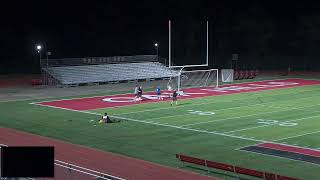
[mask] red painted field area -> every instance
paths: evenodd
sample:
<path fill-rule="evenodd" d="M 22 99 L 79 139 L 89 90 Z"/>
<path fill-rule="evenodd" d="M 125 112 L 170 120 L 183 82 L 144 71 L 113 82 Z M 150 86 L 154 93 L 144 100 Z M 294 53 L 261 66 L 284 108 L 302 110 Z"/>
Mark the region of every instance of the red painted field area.
<path fill-rule="evenodd" d="M 257 145 L 259 147 L 263 147 L 267 148 L 272 149 L 283 151 L 291 152 L 300 154 L 312 156 L 316 157 L 320 157 L 320 152 L 319 150 L 311 149 L 300 147 L 291 146 L 287 145 L 271 143 L 265 143 Z"/>
<path fill-rule="evenodd" d="M 290 79 L 285 79 L 283 80 L 271 80 L 238 84 L 229 85 L 225 85 L 218 88 L 196 88 L 184 89 L 183 95 L 179 96 L 179 99 L 186 99 L 213 96 L 232 94 L 247 92 L 251 92 L 274 89 L 295 87 L 309 85 L 316 85 L 320 84 L 319 80 Z M 45 102 L 39 102 L 35 104 L 46 106 L 49 106 L 59 108 L 63 108 L 73 110 L 90 110 L 94 109 L 124 106 L 137 104 L 154 102 L 158 101 L 154 92 L 148 92 L 143 94 L 143 101 L 134 101 L 134 94 L 125 94 L 109 96 L 105 96 L 85 98 L 72 99 L 60 100 Z M 170 100 L 170 92 L 164 91 L 162 94 L 164 100 Z"/>

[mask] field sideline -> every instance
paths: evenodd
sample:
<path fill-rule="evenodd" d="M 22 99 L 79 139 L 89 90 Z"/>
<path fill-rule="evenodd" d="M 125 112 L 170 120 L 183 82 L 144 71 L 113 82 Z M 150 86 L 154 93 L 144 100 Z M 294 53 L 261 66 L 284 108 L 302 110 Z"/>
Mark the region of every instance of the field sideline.
<path fill-rule="evenodd" d="M 315 154 L 320 148 L 320 101 L 319 80 L 305 80 L 299 79 L 299 82 L 294 80 L 287 80 L 292 83 L 309 82 L 305 84 L 287 84 L 281 88 L 267 87 L 259 83 L 243 83 L 255 87 L 259 87 L 259 90 L 245 89 L 243 85 L 241 90 L 230 90 L 236 93 L 230 93 L 226 96 L 220 92 L 209 92 L 211 96 L 197 94 L 194 99 L 192 95 L 180 98 L 179 105 L 170 106 L 169 99 L 159 102 L 153 99 L 147 99 L 145 103 L 139 102 L 123 106 L 117 102 L 117 108 L 106 107 L 87 109 L 69 108 L 66 102 L 62 102 L 68 107 L 61 107 L 40 102 L 26 101 L 0 103 L 2 117 L 0 121 L 1 126 L 13 128 L 78 144 L 126 155 L 166 165 L 175 167 L 180 165 L 174 157 L 174 153 L 183 153 L 189 155 L 251 168 L 304 179 L 316 179 L 320 174 L 316 156 L 314 161 L 310 162 L 282 156 L 275 154 L 267 154 L 243 150 L 243 148 L 252 147 L 267 148 L 267 143 L 274 143 L 274 147 L 282 145 L 286 148 L 295 147 L 293 153 L 305 155 L 306 150 L 312 150 Z M 97 120 L 104 112 L 108 112 L 112 118 L 122 120 L 122 122 L 104 125 L 97 124 Z M 230 175 L 212 174 L 228 179 Z M 193 90 L 185 93 L 200 93 Z M 99 96 L 98 99 L 110 97 Z M 280 85 L 272 82 L 270 85 Z M 195 169 L 190 170 L 205 173 Z M 106 104 L 111 102 L 100 101 Z M 14 119 L 6 122 L 5 119 Z M 87 105 L 92 103 L 87 101 Z"/>

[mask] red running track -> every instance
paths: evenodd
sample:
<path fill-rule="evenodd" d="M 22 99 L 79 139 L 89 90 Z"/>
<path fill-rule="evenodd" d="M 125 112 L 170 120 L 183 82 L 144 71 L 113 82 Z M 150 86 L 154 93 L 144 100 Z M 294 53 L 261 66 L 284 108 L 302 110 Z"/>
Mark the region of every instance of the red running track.
<path fill-rule="evenodd" d="M 239 84 L 234 84 L 222 86 L 218 88 L 192 88 L 184 90 L 184 95 L 179 97 L 179 99 L 186 99 L 213 96 L 232 94 L 247 92 L 251 92 L 274 89 L 296 87 L 310 85 L 320 85 L 320 80 L 289 79 L 284 79 L 282 80 L 271 80 L 256 82 L 251 82 Z M 137 104 L 157 102 L 156 96 L 154 92 L 148 92 L 144 93 L 143 100 L 135 102 L 133 94 L 124 94 L 109 96 L 104 96 L 84 98 L 69 99 L 44 102 L 39 102 L 35 104 L 44 106 L 48 106 L 58 108 L 63 108 L 73 110 L 89 110 L 101 108 L 105 108 L 125 106 Z M 170 97 L 167 95 L 171 93 L 164 90 L 163 95 L 165 101 L 169 101 Z"/>
<path fill-rule="evenodd" d="M 98 171 L 115 176 L 127 179 L 128 180 L 181 180 L 211 180 L 218 179 L 187 171 L 164 166 L 137 159 L 102 151 L 86 147 L 44 137 L 28 133 L 6 128 L 0 128 L 0 144 L 5 144 L 9 146 L 55 146 L 55 159 L 56 159 L 80 166 Z M 67 180 L 68 175 L 65 169 L 56 166 L 54 179 L 61 180 Z M 91 176 L 90 176 L 72 172 L 72 179 L 82 180 L 95 179 Z M 175 158 L 174 153 L 171 158 Z"/>

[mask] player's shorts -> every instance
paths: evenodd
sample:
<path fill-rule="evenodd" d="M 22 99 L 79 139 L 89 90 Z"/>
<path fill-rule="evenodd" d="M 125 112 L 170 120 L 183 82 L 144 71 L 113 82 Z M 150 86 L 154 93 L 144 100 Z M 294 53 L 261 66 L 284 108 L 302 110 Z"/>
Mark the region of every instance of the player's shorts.
<path fill-rule="evenodd" d="M 158 92 L 155 94 L 160 95 L 161 95 L 161 92 Z"/>
<path fill-rule="evenodd" d="M 174 101 L 177 101 L 177 97 L 172 97 L 173 102 Z"/>

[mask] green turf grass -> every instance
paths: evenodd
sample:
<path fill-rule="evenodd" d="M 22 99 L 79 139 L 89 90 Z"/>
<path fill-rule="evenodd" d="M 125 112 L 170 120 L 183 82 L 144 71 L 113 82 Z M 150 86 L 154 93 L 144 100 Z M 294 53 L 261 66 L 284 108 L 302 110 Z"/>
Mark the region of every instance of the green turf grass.
<path fill-rule="evenodd" d="M 98 115 L 94 115 L 28 104 L 33 101 L 24 101 L 0 103 L 0 126 L 13 128 L 78 144 L 113 152 L 170 166 L 176 167 L 182 164 L 175 159 L 175 153 L 181 153 L 220 162 L 229 163 L 249 168 L 305 179 L 318 179 L 320 175 L 320 167 L 313 164 L 257 154 L 236 150 L 241 147 L 255 144 L 263 140 L 273 141 L 316 149 L 320 147 L 320 86 L 306 86 L 293 88 L 272 90 L 257 92 L 183 100 L 179 100 L 179 106 L 170 106 L 170 102 L 151 103 L 118 108 L 100 109 L 92 111 L 100 114 L 107 112 L 111 115 L 138 121 L 124 121 L 112 124 L 97 124 Z M 296 126 L 288 127 L 280 126 L 279 123 L 271 125 L 260 124 L 258 119 L 297 123 Z M 190 110 L 194 110 L 206 112 L 214 112 L 214 115 L 204 115 L 190 114 Z M 230 179 L 234 177 L 217 174 L 212 175 Z M 187 168 L 189 170 L 198 170 Z"/>

